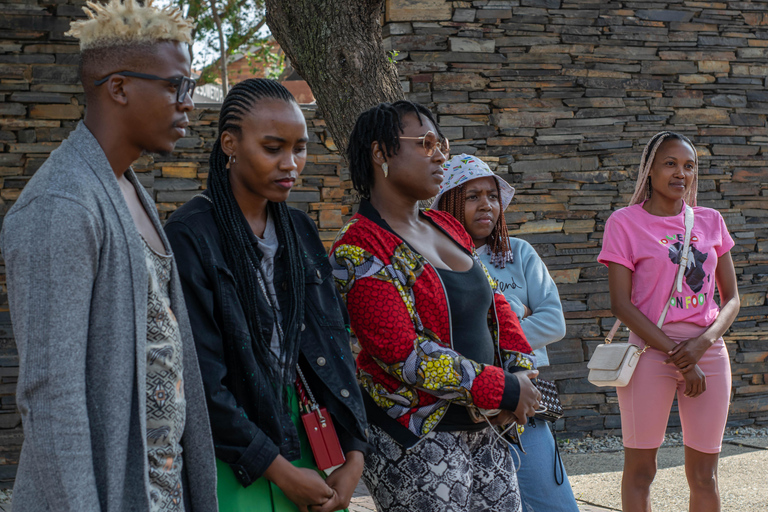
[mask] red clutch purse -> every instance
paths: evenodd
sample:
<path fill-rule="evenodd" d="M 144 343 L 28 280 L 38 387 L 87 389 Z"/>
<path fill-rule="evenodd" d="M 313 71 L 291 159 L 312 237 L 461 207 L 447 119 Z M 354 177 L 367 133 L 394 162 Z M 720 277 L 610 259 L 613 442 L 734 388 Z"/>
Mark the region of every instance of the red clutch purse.
<path fill-rule="evenodd" d="M 297 374 L 296 387 L 300 402 L 301 417 L 318 469 L 323 470 L 345 463 L 345 457 L 340 445 L 339 439 L 334 427 L 332 419 L 325 408 L 319 406 L 312 394 L 301 370 L 297 364 Z"/>

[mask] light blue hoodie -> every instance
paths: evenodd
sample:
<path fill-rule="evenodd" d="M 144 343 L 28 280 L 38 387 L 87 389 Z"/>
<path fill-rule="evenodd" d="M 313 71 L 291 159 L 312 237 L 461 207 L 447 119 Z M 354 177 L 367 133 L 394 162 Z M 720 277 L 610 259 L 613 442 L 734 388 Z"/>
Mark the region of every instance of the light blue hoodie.
<path fill-rule="evenodd" d="M 537 360 L 537 368 L 550 364 L 545 346 L 564 338 L 566 331 L 565 322 L 557 288 L 545 265 L 532 246 L 526 241 L 510 237 L 510 248 L 514 259 L 503 268 L 498 268 L 491 264 L 487 245 L 478 248 L 477 253 L 493 278 L 498 281 L 500 291 L 504 294 L 512 309 L 518 317 L 526 338 L 533 349 Z M 533 311 L 530 316 L 523 318 L 525 305 Z"/>

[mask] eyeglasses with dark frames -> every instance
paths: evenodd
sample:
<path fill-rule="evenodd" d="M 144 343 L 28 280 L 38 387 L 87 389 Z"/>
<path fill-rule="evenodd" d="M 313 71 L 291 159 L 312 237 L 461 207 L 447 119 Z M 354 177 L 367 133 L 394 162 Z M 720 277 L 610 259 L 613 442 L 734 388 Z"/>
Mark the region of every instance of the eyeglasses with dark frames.
<path fill-rule="evenodd" d="M 427 157 L 432 157 L 434 154 L 436 149 L 439 149 L 443 156 L 448 157 L 450 146 L 448 139 L 444 138 L 439 140 L 438 137 L 434 132 L 430 130 L 424 136 L 418 137 L 412 137 L 400 136 L 399 139 L 422 140 Z"/>
<path fill-rule="evenodd" d="M 196 85 L 196 81 L 188 77 L 184 76 L 166 78 L 154 75 L 128 71 L 121 71 L 112 73 L 101 79 L 94 82 L 95 87 L 104 83 L 113 75 L 120 75 L 137 78 L 151 80 L 159 80 L 168 82 L 176 87 L 176 99 L 177 103 L 184 103 L 187 93 L 192 97 Z"/>

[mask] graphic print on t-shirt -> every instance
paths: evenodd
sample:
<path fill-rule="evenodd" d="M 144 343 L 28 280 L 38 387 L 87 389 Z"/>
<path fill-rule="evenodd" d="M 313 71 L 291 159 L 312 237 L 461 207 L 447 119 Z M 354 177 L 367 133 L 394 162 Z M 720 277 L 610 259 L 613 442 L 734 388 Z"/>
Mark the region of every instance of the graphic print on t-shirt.
<path fill-rule="evenodd" d="M 504 277 L 508 277 L 508 280 L 496 279 L 497 284 L 497 288 L 501 293 L 505 293 L 508 290 L 523 288 L 518 284 L 517 284 L 513 276 L 509 275 Z"/>
<path fill-rule="evenodd" d="M 689 251 L 689 257 L 684 274 L 685 280 L 691 290 L 694 294 L 689 297 L 684 297 L 673 298 L 671 305 L 680 308 L 696 307 L 700 304 L 704 303 L 706 299 L 706 294 L 699 294 L 703 287 L 705 279 L 709 279 L 704 269 L 704 262 L 707 260 L 708 254 L 700 252 L 693 243 L 699 241 L 696 236 L 692 236 Z M 683 234 L 672 235 L 668 235 L 658 241 L 663 245 L 668 248 L 668 256 L 675 265 L 679 265 L 682 255 L 684 236 Z"/>
<path fill-rule="evenodd" d="M 691 243 L 690 248 L 690 255 L 685 272 L 685 276 L 686 282 L 693 292 L 698 292 L 702 289 L 704 279 L 706 275 L 703 267 L 708 255 L 697 250 L 695 246 Z M 683 243 L 677 242 L 669 247 L 669 257 L 674 264 L 679 264 L 682 255 Z"/>

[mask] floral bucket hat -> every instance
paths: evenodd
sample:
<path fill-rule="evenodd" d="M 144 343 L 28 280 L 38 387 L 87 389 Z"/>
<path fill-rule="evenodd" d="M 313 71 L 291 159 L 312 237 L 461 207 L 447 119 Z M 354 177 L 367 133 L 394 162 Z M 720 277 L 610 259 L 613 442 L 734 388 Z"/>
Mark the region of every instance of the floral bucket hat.
<path fill-rule="evenodd" d="M 479 158 L 466 154 L 461 154 L 453 157 L 443 164 L 444 175 L 439 194 L 435 198 L 430 208 L 437 209 L 440 199 L 445 192 L 472 180 L 483 177 L 490 176 L 496 179 L 500 193 L 501 212 L 504 212 L 510 203 L 514 195 L 515 189 L 503 179 L 492 171 L 487 164 Z"/>

